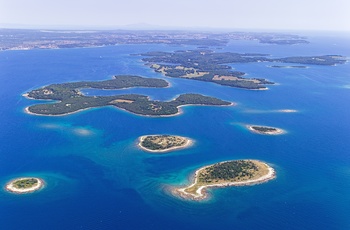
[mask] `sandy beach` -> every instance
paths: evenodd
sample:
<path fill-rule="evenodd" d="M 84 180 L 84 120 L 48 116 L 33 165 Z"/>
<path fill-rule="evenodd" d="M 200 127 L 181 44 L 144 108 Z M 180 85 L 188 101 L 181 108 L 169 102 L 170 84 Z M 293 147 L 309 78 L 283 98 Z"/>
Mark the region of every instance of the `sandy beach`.
<path fill-rule="evenodd" d="M 73 112 L 61 114 L 53 115 L 55 114 L 37 114 L 29 111 L 29 107 L 26 107 L 24 110 L 24 112 L 31 115 L 42 116 L 64 116 L 73 114 L 84 111 L 85 110 L 96 108 L 100 108 L 98 107 L 91 107 L 78 110 L 77 110 Z"/>
<path fill-rule="evenodd" d="M 7 191 L 14 193 L 21 194 L 27 193 L 31 193 L 40 189 L 43 187 L 44 187 L 44 182 L 42 179 L 38 178 L 26 177 L 22 177 L 24 178 L 17 178 L 7 183 L 5 187 Z M 20 189 L 13 186 L 13 183 L 19 180 L 23 180 L 26 179 L 35 179 L 39 182 L 36 185 L 30 188 L 26 188 Z"/>
<path fill-rule="evenodd" d="M 269 90 L 269 88 L 267 87 L 263 88 L 253 89 L 248 89 L 246 90 L 251 90 L 260 91 Z"/>
<path fill-rule="evenodd" d="M 33 99 L 35 98 L 29 97 L 29 94 L 28 93 L 24 93 L 23 95 L 22 93 L 22 96 L 28 99 Z"/>
<path fill-rule="evenodd" d="M 194 182 L 189 186 L 184 188 L 172 188 L 171 191 L 173 194 L 179 196 L 184 199 L 195 200 L 203 200 L 208 198 L 208 194 L 206 191 L 207 188 L 214 187 L 212 188 L 218 187 L 239 186 L 247 186 L 259 184 L 264 183 L 268 181 L 276 178 L 276 174 L 274 169 L 265 163 L 262 163 L 266 165 L 268 169 L 268 173 L 258 178 L 244 181 L 234 182 L 228 182 L 215 184 L 205 185 L 201 186 L 197 189 L 195 194 L 186 192 L 185 190 L 194 186 L 197 182 L 197 176 L 199 171 L 208 166 L 203 167 L 197 170 L 194 175 L 193 177 Z"/>

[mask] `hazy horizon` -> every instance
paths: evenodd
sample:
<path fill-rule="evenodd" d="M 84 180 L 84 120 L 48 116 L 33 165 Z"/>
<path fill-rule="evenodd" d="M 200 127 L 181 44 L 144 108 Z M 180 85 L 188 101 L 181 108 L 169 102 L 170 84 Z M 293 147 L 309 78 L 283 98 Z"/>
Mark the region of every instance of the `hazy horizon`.
<path fill-rule="evenodd" d="M 37 25 L 15 24 L 0 24 L 0 29 L 12 29 L 27 30 L 68 31 L 171 31 L 208 32 L 219 33 L 232 32 L 273 33 L 297 33 L 301 35 L 316 34 L 322 34 L 331 33 L 330 36 L 338 33 L 343 34 L 350 34 L 350 29 L 349 31 L 320 29 L 316 30 L 302 29 L 277 29 L 255 28 L 226 28 L 204 27 L 170 27 L 154 25 L 142 25 L 136 24 L 117 26 L 108 26 L 70 25 Z"/>
<path fill-rule="evenodd" d="M 97 3 L 91 0 L 84 1 L 78 0 L 73 2 L 65 0 L 49 3 L 43 0 L 35 0 L 31 1 L 17 0 L 8 1 L 0 0 L 0 27 L 33 28 L 90 29 L 104 28 L 113 29 L 131 28 L 138 29 L 194 29 L 239 30 L 258 30 L 329 31 L 350 31 L 349 16 L 350 2 L 346 0 L 321 1 L 311 0 L 307 1 L 297 0 L 286 0 L 282 2 L 277 0 L 268 0 L 263 2 L 255 0 L 239 1 L 228 1 L 224 0 L 206 1 L 193 0 L 189 1 L 182 0 L 176 1 L 152 0 L 148 1 L 132 0 L 125 2 L 106 0 L 101 0 Z"/>

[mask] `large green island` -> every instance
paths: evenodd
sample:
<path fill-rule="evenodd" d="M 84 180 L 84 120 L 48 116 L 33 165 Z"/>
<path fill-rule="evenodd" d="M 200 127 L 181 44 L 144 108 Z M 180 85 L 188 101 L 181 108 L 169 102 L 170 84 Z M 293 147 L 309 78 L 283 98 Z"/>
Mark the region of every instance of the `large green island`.
<path fill-rule="evenodd" d="M 142 136 L 139 138 L 139 142 L 138 146 L 142 149 L 146 151 L 159 153 L 163 152 L 167 152 L 180 149 L 188 147 L 192 144 L 192 140 L 188 138 L 179 136 L 171 135 L 148 135 L 146 136 Z"/>
<path fill-rule="evenodd" d="M 267 164 L 263 162 L 256 160 L 234 160 L 232 161 L 226 161 L 203 167 L 197 170 L 194 175 L 194 180 L 192 184 L 187 187 L 183 188 L 176 188 L 172 189 L 172 193 L 185 199 L 196 200 L 201 200 L 206 199 L 209 195 L 204 191 L 209 187 L 215 187 L 238 186 L 252 185 L 261 183 L 266 182 L 276 177 L 274 169 Z"/>
<path fill-rule="evenodd" d="M 146 87 L 163 88 L 169 85 L 166 81 L 161 79 L 145 78 L 137 76 L 115 76 L 112 80 L 89 82 L 74 82 L 70 83 L 54 84 L 30 91 L 23 95 L 28 98 L 35 99 L 53 100 L 58 101 L 54 103 L 38 104 L 30 106 L 25 109 L 27 113 L 38 115 L 65 115 L 87 109 L 96 107 L 109 106 L 113 106 L 139 115 L 154 116 L 169 116 L 179 114 L 179 107 L 187 105 L 204 105 L 223 106 L 232 105 L 233 103 L 225 101 L 219 99 L 198 94 L 185 94 L 179 95 L 176 99 L 169 101 L 155 101 L 144 95 L 134 94 L 129 94 L 110 96 L 86 96 L 79 90 L 84 88 L 103 89 L 118 89 L 134 87 Z"/>
<path fill-rule="evenodd" d="M 40 189 L 44 186 L 44 182 L 42 179 L 33 177 L 26 177 L 22 178 L 18 178 L 14 179 L 7 183 L 5 187 L 7 191 L 14 193 L 21 194 L 27 193 L 31 193 L 36 191 Z"/>
<path fill-rule="evenodd" d="M 236 71 L 232 71 L 232 67 L 226 64 L 237 62 L 251 62 L 252 60 L 257 61 L 261 58 L 264 58 L 265 54 L 245 54 L 227 53 L 216 53 L 210 50 L 189 50 L 185 51 L 177 51 L 172 53 L 166 52 L 151 52 L 140 54 L 145 57 L 142 60 L 155 71 L 169 77 L 180 78 L 216 83 L 221 85 L 242 88 L 249 89 L 262 90 L 267 89 L 265 85 L 274 83 L 262 78 L 242 78 L 245 74 L 244 72 Z M 251 58 L 255 55 L 255 59 Z"/>
<path fill-rule="evenodd" d="M 265 54 L 249 53 L 215 52 L 211 50 L 206 50 L 201 49 L 197 50 L 193 50 L 169 52 L 151 52 L 140 54 L 145 58 L 141 59 L 151 68 L 155 71 L 169 77 L 178 78 L 182 78 L 201 81 L 210 82 L 226 86 L 248 89 L 261 90 L 267 89 L 266 85 L 273 84 L 275 83 L 262 78 L 245 78 L 246 73 L 239 71 L 234 71 L 229 64 L 242 63 L 257 63 L 262 62 L 285 63 L 299 64 L 320 65 L 331 65 L 342 64 L 346 62 L 346 57 L 338 55 L 325 55 L 321 56 L 274 58 L 268 58 L 269 55 Z M 297 66 L 297 68 L 305 68 L 303 67 Z"/>

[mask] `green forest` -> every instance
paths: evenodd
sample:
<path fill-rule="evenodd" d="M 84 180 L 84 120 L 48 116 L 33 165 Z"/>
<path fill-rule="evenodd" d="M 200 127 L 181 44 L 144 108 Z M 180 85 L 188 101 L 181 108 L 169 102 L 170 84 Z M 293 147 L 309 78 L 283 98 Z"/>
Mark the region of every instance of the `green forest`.
<path fill-rule="evenodd" d="M 220 180 L 228 180 L 228 181 L 246 177 L 250 178 L 254 176 L 254 172 L 258 171 L 258 167 L 254 164 L 254 162 L 247 160 L 234 160 L 236 161 L 231 161 L 220 163 L 215 164 L 207 167 L 198 175 L 198 178 L 199 182 L 209 183 L 214 182 Z"/>
<path fill-rule="evenodd" d="M 160 79 L 146 78 L 135 76 L 115 76 L 112 80 L 93 82 L 79 82 L 56 84 L 51 85 L 30 91 L 27 96 L 34 99 L 56 100 L 57 102 L 33 105 L 28 107 L 28 111 L 35 114 L 44 115 L 62 115 L 79 111 L 85 109 L 106 106 L 114 106 L 136 114 L 157 116 L 164 115 L 173 115 L 179 112 L 178 107 L 184 105 L 229 105 L 232 103 L 218 99 L 198 94 L 183 94 L 174 100 L 168 101 L 160 101 L 150 100 L 148 96 L 135 94 L 130 94 L 110 96 L 85 96 L 79 90 L 83 88 L 108 89 L 118 89 L 134 87 L 167 87 L 168 83 L 164 80 Z"/>

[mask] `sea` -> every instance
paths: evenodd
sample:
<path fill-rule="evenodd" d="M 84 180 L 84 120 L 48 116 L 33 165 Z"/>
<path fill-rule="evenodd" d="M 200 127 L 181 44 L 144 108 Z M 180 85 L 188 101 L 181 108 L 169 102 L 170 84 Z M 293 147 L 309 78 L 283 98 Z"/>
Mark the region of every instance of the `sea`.
<path fill-rule="evenodd" d="M 197 46 L 172 46 L 161 44 L 145 44 L 141 45 L 122 45 L 88 48 L 8 51 L 0 51 L 0 229 L 18 230 L 105 229 L 183 229 L 205 229 L 270 230 L 274 229 L 295 230 L 323 229 L 350 230 L 350 65 L 323 66 L 307 65 L 308 68 L 270 68 L 275 63 L 248 63 L 230 64 L 236 70 L 246 72 L 246 77 L 267 79 L 277 83 L 264 91 L 247 90 L 222 86 L 212 83 L 166 77 L 145 66 L 140 56 L 130 55 L 154 51 L 170 51 L 197 49 Z M 113 107 L 96 108 L 65 116 L 37 116 L 24 113 L 25 107 L 45 101 L 25 99 L 22 94 L 45 85 L 75 81 L 96 81 L 110 79 L 115 75 L 136 75 L 167 80 L 172 86 L 168 88 L 135 88 L 116 90 L 82 90 L 87 95 L 109 95 L 135 93 L 146 95 L 155 100 L 171 100 L 182 93 L 197 93 L 237 103 L 227 107 L 193 106 L 182 107 L 182 115 L 167 117 L 149 117 L 136 115 Z M 203 166 L 222 161 L 238 159 L 256 159 L 266 162 L 276 170 L 276 179 L 259 185 L 208 189 L 209 199 L 201 201 L 184 200 L 171 194 L 171 189 L 188 185 L 195 170 Z M 271 58 L 279 57 L 336 54 L 350 57 L 350 34 L 334 33 L 301 34 L 308 37 L 310 44 L 286 45 L 261 44 L 256 41 L 232 41 L 225 47 L 211 47 L 216 52 L 260 53 L 269 54 Z M 194 145 L 189 148 L 163 154 L 148 153 L 137 147 L 138 136 L 149 134 L 172 134 L 188 137 L 194 140 Z M 5 190 L 6 183 L 13 178 L 26 176 L 40 177 L 45 180 L 45 187 L 34 193 L 21 195 L 9 193 Z M 282 135 L 261 135 L 252 133 L 245 128 L 247 124 L 277 127 L 287 131 Z M 289 113 L 279 111 L 284 109 L 297 110 Z"/>

